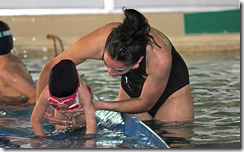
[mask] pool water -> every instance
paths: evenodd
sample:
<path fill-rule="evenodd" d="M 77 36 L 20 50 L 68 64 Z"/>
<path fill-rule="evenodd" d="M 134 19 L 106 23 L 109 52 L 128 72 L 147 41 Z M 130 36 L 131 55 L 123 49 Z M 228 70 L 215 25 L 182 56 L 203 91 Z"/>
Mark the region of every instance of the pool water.
<path fill-rule="evenodd" d="M 241 148 L 240 137 L 241 114 L 240 111 L 240 53 L 235 53 L 234 55 L 224 54 L 219 55 L 213 54 L 209 55 L 203 54 L 182 54 L 189 69 L 191 87 L 194 103 L 195 120 L 192 122 L 165 122 L 154 120 L 144 122 L 155 132 L 172 148 L 217 148 L 219 149 L 228 148 L 232 149 Z M 31 108 L 8 108 L 0 107 L 1 125 L 0 133 L 13 133 L 15 136 L 0 136 L 0 148 L 30 148 L 30 140 L 34 137 L 29 135 L 32 131 L 29 120 L 32 110 Z M 104 100 L 116 100 L 119 91 L 120 81 L 119 77 L 112 77 L 108 75 L 107 70 L 102 61 L 88 60 L 84 63 L 77 66 L 78 72 L 84 74 L 84 81 L 91 87 L 94 94 Z M 23 60 L 34 79 L 36 85 L 39 75 L 45 63 L 50 60 L 53 56 L 29 55 L 28 56 L 19 54 L 18 56 Z M 98 128 L 99 134 L 98 140 L 102 148 L 122 148 L 137 148 L 130 145 L 125 145 L 117 143 L 125 137 L 118 132 L 107 132 Z M 58 142 L 62 136 L 58 136 L 51 140 L 56 142 L 52 143 L 52 147 L 59 148 L 78 147 L 85 140 L 80 140 L 70 139 L 69 142 Z M 46 129 L 51 131 L 54 127 L 51 125 L 46 124 Z M 111 138 L 110 143 L 102 143 L 103 139 Z M 80 136 L 84 135 L 82 131 Z"/>
<path fill-rule="evenodd" d="M 97 121 L 97 130 L 95 136 L 89 136 L 85 135 L 86 129 L 85 127 L 75 128 L 67 126 L 66 130 L 61 132 L 54 132 L 54 125 L 50 125 L 47 121 L 43 120 L 43 125 L 45 134 L 49 137 L 44 139 L 39 139 L 34 135 L 30 125 L 30 117 L 32 110 L 32 108 L 21 107 L 17 108 L 11 107 L 5 108 L 0 109 L 1 113 L 0 142 L 0 148 L 169 148 L 167 144 L 155 133 L 137 118 L 132 116 L 127 113 L 121 113 L 109 111 L 100 110 L 96 111 Z"/>

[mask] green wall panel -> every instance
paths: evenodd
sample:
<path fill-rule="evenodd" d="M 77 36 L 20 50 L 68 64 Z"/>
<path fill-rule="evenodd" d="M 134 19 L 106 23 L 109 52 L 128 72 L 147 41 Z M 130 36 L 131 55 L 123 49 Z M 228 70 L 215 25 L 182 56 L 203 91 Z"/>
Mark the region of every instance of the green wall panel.
<path fill-rule="evenodd" d="M 227 32 L 231 33 L 236 32 L 240 32 L 240 9 L 236 10 L 225 11 L 215 12 L 208 12 L 198 13 L 184 14 L 185 33 L 187 34 L 196 33 L 223 33 L 224 31 Z"/>

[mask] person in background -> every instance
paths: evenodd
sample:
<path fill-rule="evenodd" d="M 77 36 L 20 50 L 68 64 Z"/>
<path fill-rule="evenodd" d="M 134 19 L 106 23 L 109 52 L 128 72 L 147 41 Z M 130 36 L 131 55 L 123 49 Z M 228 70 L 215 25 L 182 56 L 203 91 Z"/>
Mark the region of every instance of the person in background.
<path fill-rule="evenodd" d="M 9 105 L 13 106 L 16 105 L 20 105 L 35 104 L 36 98 L 36 88 L 34 84 L 33 80 L 30 74 L 26 68 L 23 62 L 16 56 L 11 53 L 11 51 L 13 48 L 13 39 L 12 34 L 13 32 L 7 24 L 6 22 L 0 21 L 0 105 Z"/>
<path fill-rule="evenodd" d="M 41 137 L 45 137 L 42 124 L 42 120 L 45 112 L 49 105 L 53 106 L 55 110 L 55 117 L 62 119 L 73 119 L 74 117 L 74 122 L 73 126 L 78 127 L 82 126 L 86 124 L 86 133 L 87 135 L 96 133 L 96 124 L 95 109 L 92 100 L 92 96 L 91 89 L 79 78 L 75 64 L 70 60 L 62 60 L 52 68 L 49 78 L 49 83 L 42 92 L 34 108 L 31 118 L 31 125 L 33 129 L 35 135 L 37 135 Z M 83 109 L 84 107 L 85 114 L 81 115 L 74 112 L 67 115 L 63 115 L 59 110 L 73 109 L 80 108 L 82 104 Z M 55 125 L 57 133 L 66 129 L 64 125 Z"/>
<path fill-rule="evenodd" d="M 96 109 L 101 110 L 110 110 L 120 112 L 125 112 L 133 114 L 142 120 L 146 120 L 157 119 L 163 121 L 190 121 L 194 120 L 194 108 L 190 85 L 188 69 L 184 61 L 168 38 L 160 31 L 150 26 L 146 18 L 139 12 L 134 9 L 123 9 L 125 17 L 123 23 L 110 23 L 102 27 L 79 39 L 75 44 L 55 58 L 48 62 L 44 67 L 40 75 L 37 87 L 37 94 L 38 98 L 48 82 L 48 78 L 51 68 L 62 59 L 67 58 L 71 60 L 77 65 L 81 64 L 88 59 L 103 60 L 104 63 L 108 70 L 108 74 L 113 77 L 121 76 L 121 85 L 117 101 L 111 101 L 93 100 Z M 67 123 L 67 121 L 59 120 L 52 118 L 52 113 L 46 112 L 46 120 L 58 123 Z M 72 111 L 66 110 L 67 113 Z"/>

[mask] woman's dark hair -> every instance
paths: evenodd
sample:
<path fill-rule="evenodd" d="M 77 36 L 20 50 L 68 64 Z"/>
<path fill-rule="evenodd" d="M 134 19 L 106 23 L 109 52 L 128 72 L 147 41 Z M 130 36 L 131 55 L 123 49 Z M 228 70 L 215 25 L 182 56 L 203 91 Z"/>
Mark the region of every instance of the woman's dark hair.
<path fill-rule="evenodd" d="M 152 41 L 159 47 L 156 43 L 154 39 L 149 33 L 150 29 L 150 25 L 148 24 L 148 20 L 139 12 L 133 9 L 123 9 L 125 17 L 125 18 L 122 24 L 121 24 L 116 28 L 114 28 L 108 37 L 105 46 L 105 50 L 108 50 L 109 54 L 113 60 L 121 61 L 122 62 L 126 65 L 132 65 L 137 63 L 141 56 L 145 56 L 146 51 L 146 47 L 148 44 L 152 46 Z"/>

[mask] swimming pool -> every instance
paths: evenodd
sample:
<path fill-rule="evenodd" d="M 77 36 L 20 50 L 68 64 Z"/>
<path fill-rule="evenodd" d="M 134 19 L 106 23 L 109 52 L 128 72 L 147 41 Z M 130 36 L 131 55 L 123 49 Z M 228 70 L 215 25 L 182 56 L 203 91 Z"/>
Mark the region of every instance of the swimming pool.
<path fill-rule="evenodd" d="M 194 122 L 177 122 L 143 121 L 153 130 L 172 148 L 229 148 L 241 148 L 240 139 L 240 119 L 241 121 L 240 112 L 240 53 L 238 50 L 237 53 L 219 54 L 215 53 L 197 54 L 182 54 L 183 58 L 185 59 L 189 69 L 191 86 L 194 101 L 195 111 L 195 118 Z M 84 81 L 91 87 L 93 92 L 99 97 L 104 100 L 116 100 L 117 94 L 119 90 L 120 79 L 119 77 L 115 78 L 108 75 L 106 68 L 101 61 L 87 60 L 84 64 L 77 66 L 78 71 L 84 75 Z M 0 147 L 5 148 L 17 148 L 21 145 L 22 148 L 29 148 L 29 143 L 26 136 L 31 130 L 29 119 L 31 113 L 31 109 L 22 109 L 21 119 L 12 116 L 18 115 L 19 110 L 8 109 L 10 114 L 6 118 L 1 118 L 1 126 L 16 126 L 16 129 L 6 131 L 20 135 L 8 139 L 1 136 L 1 142 Z M 34 79 L 35 83 L 37 83 L 40 72 L 44 64 L 54 56 L 48 55 L 50 56 L 17 54 L 23 60 Z M 107 146 L 110 148 L 117 148 L 119 139 L 124 138 L 120 133 L 102 132 L 103 136 L 110 138 L 112 142 Z M 68 143 L 56 143 L 53 145 L 61 147 L 74 146 L 77 144 L 72 140 Z M 134 148 L 127 145 L 122 145 L 126 148 Z M 51 126 L 45 129 L 53 129 L 53 127 Z M 0 130 L 1 133 L 5 130 Z"/>

